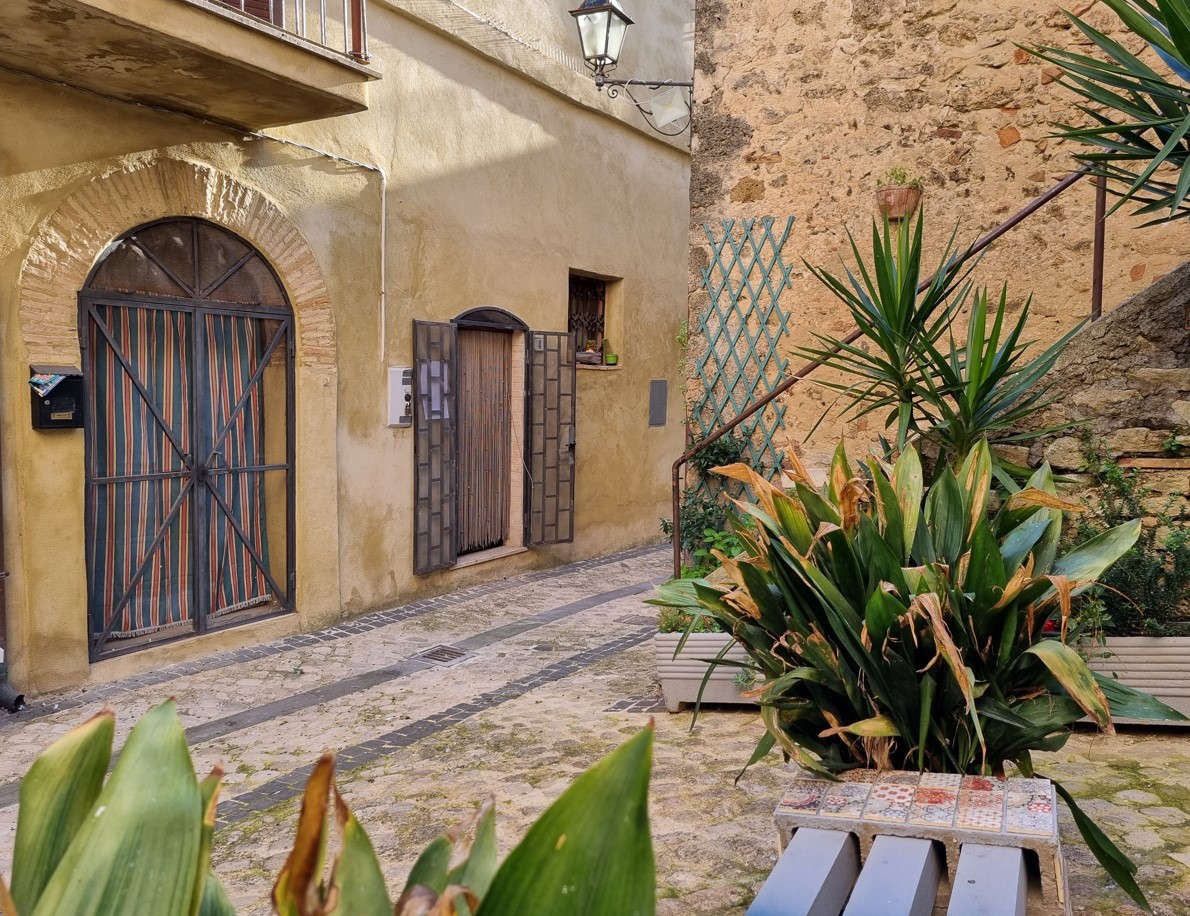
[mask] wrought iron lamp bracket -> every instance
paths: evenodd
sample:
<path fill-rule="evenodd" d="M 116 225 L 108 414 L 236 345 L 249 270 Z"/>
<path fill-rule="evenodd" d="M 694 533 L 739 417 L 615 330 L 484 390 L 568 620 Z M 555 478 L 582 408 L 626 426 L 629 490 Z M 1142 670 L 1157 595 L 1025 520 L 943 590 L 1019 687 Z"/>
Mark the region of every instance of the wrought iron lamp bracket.
<path fill-rule="evenodd" d="M 622 79 L 609 78 L 604 75 L 606 68 L 598 68 L 594 74 L 596 88 L 602 92 L 606 87 L 608 98 L 618 98 L 622 90 L 649 124 L 652 129 L 665 136 L 677 136 L 685 132 L 690 127 L 690 121 L 677 130 L 668 131 L 656 125 L 649 110 L 633 93 L 632 86 L 656 90 L 675 87 L 693 90 L 694 83 L 690 80 L 668 80 Z M 692 112 L 692 91 L 689 106 Z"/>

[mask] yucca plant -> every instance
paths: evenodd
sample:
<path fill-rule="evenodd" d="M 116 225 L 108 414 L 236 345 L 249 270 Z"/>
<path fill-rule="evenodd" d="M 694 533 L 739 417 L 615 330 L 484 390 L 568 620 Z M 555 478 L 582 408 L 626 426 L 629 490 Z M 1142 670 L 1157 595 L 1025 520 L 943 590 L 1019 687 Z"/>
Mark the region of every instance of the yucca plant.
<path fill-rule="evenodd" d="M 294 846 L 272 892 L 275 912 L 283 916 L 520 916 L 528 914 L 652 916 L 655 911 L 655 870 L 646 806 L 652 751 L 652 729 L 648 727 L 586 772 L 545 812 L 501 866 L 497 863 L 494 811 L 485 804 L 464 828 L 433 840 L 418 859 L 394 908 L 371 842 L 333 783 L 334 756 L 321 757 L 307 785 Z M 227 894 L 209 867 L 221 770 L 198 781 L 172 700 L 153 709 L 134 727 L 105 785 L 114 734 L 115 715 L 107 709 L 60 738 L 37 758 L 22 783 L 10 891 L 0 879 L 0 915 L 22 916 L 235 916 Z M 332 800 L 340 848 L 329 874 L 324 869 Z"/>
<path fill-rule="evenodd" d="M 844 414 L 857 419 L 875 412 L 895 435 L 890 454 L 924 436 L 937 443 L 945 461 L 958 461 L 982 438 L 999 445 L 1032 440 L 1066 427 L 1026 430 L 1021 424 L 1050 403 L 1044 377 L 1081 324 L 1032 357 L 1033 342 L 1022 340 L 1029 314 L 1031 297 L 1013 324 L 1008 318 L 1007 285 L 991 303 L 987 289 L 976 288 L 969 276 L 977 260 L 956 245 L 957 229 L 946 245 L 937 270 L 922 293 L 923 215 L 911 225 L 899 231 L 873 224 L 870 268 L 854 239 L 850 241 L 856 269 L 844 268 L 844 278 L 808 264 L 809 269 L 848 309 L 864 340 L 850 344 L 832 336 L 816 334 L 818 345 L 800 349 L 800 355 L 844 374 L 845 381 L 819 383 L 838 392 Z M 1020 474 L 1022 469 L 1010 468 L 992 459 L 997 478 L 1012 491 L 1017 488 L 1009 472 Z M 964 309 L 969 311 L 967 339 L 956 341 L 952 328 Z"/>
<path fill-rule="evenodd" d="M 1049 45 L 1027 49 L 1063 71 L 1058 82 L 1083 99 L 1077 108 L 1091 120 L 1091 126 L 1058 125 L 1058 136 L 1090 148 L 1075 155 L 1094 174 L 1108 178 L 1108 188 L 1121 198 L 1112 211 L 1132 200 L 1140 204 L 1135 213 L 1151 217 L 1146 226 L 1168 222 L 1190 214 L 1187 198 L 1190 188 L 1190 6 L 1187 0 L 1102 0 L 1134 34 L 1143 39 L 1172 72 L 1171 78 L 1074 14 L 1065 14 L 1099 53 L 1097 57 Z"/>
<path fill-rule="evenodd" d="M 1113 715 L 1176 721 L 1185 717 L 1148 695 L 1091 671 L 1071 644 L 1077 633 L 1070 602 L 1136 542 L 1141 522 L 1121 524 L 1058 556 L 1063 514 L 1079 508 L 1058 495 L 1048 465 L 994 512 L 990 511 L 991 455 L 983 440 L 969 451 L 957 474 L 944 467 L 926 492 L 918 454 L 908 447 L 891 467 L 874 459 L 854 470 L 841 446 L 835 454 L 827 486 L 819 492 L 794 457 L 794 490 L 781 491 L 743 465 L 720 468 L 722 474 L 748 483 L 756 501 L 739 503 L 754 525 L 739 532 L 746 554 L 721 560 L 732 584 L 718 587 L 703 579 L 663 585 L 655 602 L 713 616 L 735 635 L 763 683 L 756 691 L 766 728 L 753 762 L 777 745 L 805 769 L 827 777 L 858 767 L 901 768 L 970 774 L 1002 774 L 1009 763 L 1025 775 L 1034 775 L 1032 752 L 1059 750 L 1084 715 L 1110 733 Z M 1073 810 L 1088 845 L 1123 888 L 1143 902 L 1131 864 L 1058 788 Z"/>

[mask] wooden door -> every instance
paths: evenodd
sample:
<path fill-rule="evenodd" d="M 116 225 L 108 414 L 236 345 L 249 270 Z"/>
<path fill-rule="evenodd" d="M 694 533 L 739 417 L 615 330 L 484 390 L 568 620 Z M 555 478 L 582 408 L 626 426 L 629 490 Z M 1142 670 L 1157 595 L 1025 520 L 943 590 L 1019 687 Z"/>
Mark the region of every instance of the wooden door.
<path fill-rule="evenodd" d="M 503 331 L 460 328 L 458 332 L 458 495 L 457 514 L 459 555 L 502 546 L 508 538 L 509 526 L 511 423 L 511 334 Z"/>

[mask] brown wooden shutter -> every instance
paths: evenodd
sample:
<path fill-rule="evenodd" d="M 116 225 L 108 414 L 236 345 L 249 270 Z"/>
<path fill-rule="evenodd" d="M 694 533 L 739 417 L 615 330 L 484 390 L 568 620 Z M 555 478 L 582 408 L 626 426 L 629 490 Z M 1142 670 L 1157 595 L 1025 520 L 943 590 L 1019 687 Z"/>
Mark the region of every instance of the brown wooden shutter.
<path fill-rule="evenodd" d="M 457 343 L 454 324 L 415 321 L 413 389 L 415 480 L 414 531 L 414 572 L 419 575 L 454 565 L 457 559 L 457 484 L 456 477 L 457 443 L 456 421 Z"/>
<path fill-rule="evenodd" d="M 574 537 L 576 371 L 573 339 L 571 334 L 533 331 L 527 335 L 526 458 L 526 542 L 532 545 L 572 542 Z"/>

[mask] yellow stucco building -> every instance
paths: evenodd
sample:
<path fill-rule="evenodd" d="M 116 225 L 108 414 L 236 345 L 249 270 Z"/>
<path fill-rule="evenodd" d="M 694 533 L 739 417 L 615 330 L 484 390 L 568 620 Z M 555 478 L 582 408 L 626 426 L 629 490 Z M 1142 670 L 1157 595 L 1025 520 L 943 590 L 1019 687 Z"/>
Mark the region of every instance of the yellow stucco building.
<path fill-rule="evenodd" d="M 608 99 L 581 70 L 565 2 L 502 4 L 445 0 L 9 0 L 0 11 L 0 376 L 6 657 L 13 685 L 30 693 L 87 683 L 301 630 L 486 579 L 652 541 L 668 505 L 667 466 L 684 444 L 677 336 L 685 310 L 689 156 L 683 142 L 655 135 L 625 99 Z M 683 80 L 692 71 L 691 0 L 653 0 L 630 11 L 638 22 L 624 51 L 624 71 Z"/>

